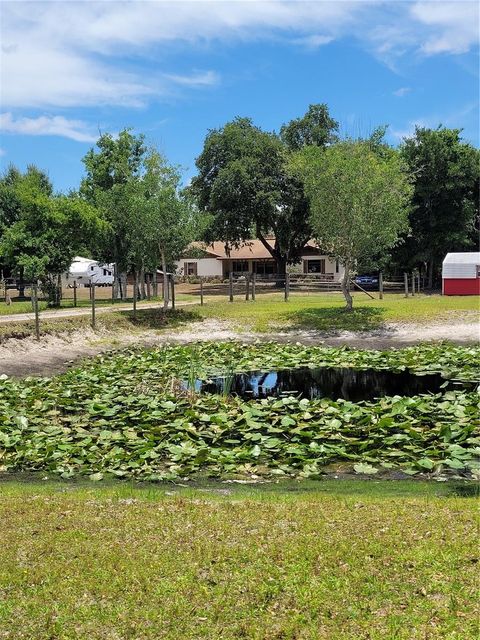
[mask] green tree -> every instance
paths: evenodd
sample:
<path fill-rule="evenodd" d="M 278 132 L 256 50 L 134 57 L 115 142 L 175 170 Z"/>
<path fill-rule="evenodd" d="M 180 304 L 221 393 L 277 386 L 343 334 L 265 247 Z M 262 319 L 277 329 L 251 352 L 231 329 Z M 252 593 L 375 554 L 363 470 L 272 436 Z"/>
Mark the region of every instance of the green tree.
<path fill-rule="evenodd" d="M 155 151 L 151 151 L 146 162 L 146 173 L 139 186 L 136 208 L 141 213 L 138 217 L 137 235 L 135 245 L 139 259 L 143 252 L 143 258 L 147 263 L 162 266 L 164 285 L 164 307 L 168 307 L 168 288 L 167 273 L 169 269 L 173 270 L 175 261 L 179 259 L 188 244 L 197 237 L 200 231 L 198 211 L 188 193 L 180 189 L 181 176 L 178 169 L 168 164 L 165 158 Z"/>
<path fill-rule="evenodd" d="M 398 241 L 399 235 L 408 228 L 408 213 L 412 189 L 404 172 L 398 153 L 378 154 L 369 141 L 343 141 L 324 150 L 312 146 L 306 147 L 295 155 L 292 165 L 302 178 L 310 204 L 313 233 L 318 245 L 342 263 L 345 271 L 342 281 L 342 289 L 346 302 L 346 309 L 351 311 L 353 302 L 349 290 L 350 279 L 358 264 L 366 261 L 374 254 L 378 256 L 387 251 Z"/>
<path fill-rule="evenodd" d="M 395 262 L 406 269 L 426 263 L 429 288 L 434 285 L 439 273 L 443 259 L 448 252 L 467 250 L 476 245 L 479 239 L 475 230 L 478 219 L 479 205 L 480 152 L 461 138 L 461 130 L 441 127 L 434 129 L 417 127 L 413 136 L 405 139 L 401 147 L 401 154 L 413 179 L 414 190 L 410 224 L 411 230 L 404 242 L 394 253 Z"/>
<path fill-rule="evenodd" d="M 55 196 L 48 194 L 51 190 L 41 179 L 19 179 L 14 189 L 14 194 L 19 207 L 15 222 L 3 228 L 0 240 L 0 257 L 14 272 L 23 273 L 28 280 L 40 280 L 52 304 L 58 304 L 60 300 L 61 284 L 61 274 L 67 270 L 79 249 L 89 243 L 89 238 L 101 232 L 103 227 L 102 223 L 95 208 L 81 200 L 64 196 Z"/>
<path fill-rule="evenodd" d="M 280 132 L 280 137 L 290 150 L 297 151 L 306 146 L 313 146 L 324 147 L 337 141 L 338 139 L 337 133 L 339 126 L 338 122 L 331 117 L 327 105 L 323 103 L 310 105 L 307 112 L 303 117 L 295 119 L 282 126 Z"/>
<path fill-rule="evenodd" d="M 115 287 L 118 296 L 119 283 L 123 283 L 122 297 L 126 297 L 126 274 L 129 269 L 132 255 L 131 241 L 138 216 L 135 206 L 137 196 L 136 183 L 144 176 L 147 153 L 143 135 L 135 135 L 128 129 L 124 129 L 116 138 L 109 134 L 102 134 L 96 144 L 96 148 L 91 148 L 83 159 L 86 170 L 86 174 L 81 183 L 80 195 L 100 210 L 108 226 L 108 233 L 104 236 L 103 241 L 96 249 L 97 257 L 107 262 L 115 262 Z"/>
<path fill-rule="evenodd" d="M 196 162 L 198 174 L 192 181 L 191 190 L 197 196 L 200 209 L 212 214 L 212 222 L 205 235 L 206 241 L 221 240 L 228 246 L 239 246 L 246 243 L 252 238 L 258 238 L 276 262 L 277 273 L 285 273 L 286 265 L 297 262 L 306 243 L 311 236 L 308 207 L 301 180 L 290 172 L 287 161 L 289 153 L 303 144 L 314 144 L 322 148 L 334 139 L 337 123 L 328 116 L 326 105 L 312 105 L 304 118 L 284 126 L 280 137 L 273 133 L 264 132 L 247 118 L 237 118 L 220 129 L 210 131 L 206 138 L 203 150 Z M 275 241 L 270 241 L 273 234 Z"/>

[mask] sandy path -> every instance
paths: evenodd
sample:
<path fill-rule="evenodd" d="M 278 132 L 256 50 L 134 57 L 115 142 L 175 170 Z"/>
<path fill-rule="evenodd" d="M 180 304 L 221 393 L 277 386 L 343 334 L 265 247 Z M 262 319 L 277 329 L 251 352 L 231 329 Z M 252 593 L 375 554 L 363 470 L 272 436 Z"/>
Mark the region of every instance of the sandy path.
<path fill-rule="evenodd" d="M 150 331 L 128 334 L 98 333 L 88 330 L 79 331 L 61 336 L 47 336 L 38 342 L 34 338 L 10 339 L 0 345 L 0 373 L 12 376 L 43 375 L 52 375 L 68 368 L 74 361 L 106 351 L 128 346 L 151 346 L 168 342 L 186 343 L 201 340 L 224 341 L 228 340 L 255 341 L 275 340 L 281 342 L 299 342 L 310 345 L 321 344 L 328 346 L 348 345 L 356 348 L 379 349 L 399 348 L 425 341 L 449 340 L 458 344 L 477 343 L 480 339 L 480 331 L 479 324 L 475 322 L 460 322 L 448 324 L 389 324 L 381 330 L 370 332 L 342 332 L 334 336 L 311 330 L 299 331 L 282 331 L 268 334 L 240 333 L 228 322 L 210 319 L 179 329 L 160 332 Z"/>

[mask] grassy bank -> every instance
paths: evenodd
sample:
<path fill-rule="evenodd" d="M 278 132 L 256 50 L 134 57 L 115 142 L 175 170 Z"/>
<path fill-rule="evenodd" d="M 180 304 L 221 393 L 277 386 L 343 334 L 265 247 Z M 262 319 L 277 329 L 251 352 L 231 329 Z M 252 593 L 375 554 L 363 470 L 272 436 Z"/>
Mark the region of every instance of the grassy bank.
<path fill-rule="evenodd" d="M 174 329 L 185 324 L 203 319 L 197 313 L 188 307 L 184 309 L 170 310 L 165 315 L 160 308 L 150 309 L 138 309 L 135 319 L 132 311 L 117 311 L 101 313 L 96 316 L 96 330 L 100 335 L 104 332 L 112 333 L 137 332 L 156 330 Z M 69 317 L 41 319 L 40 324 L 40 336 L 66 334 L 83 329 L 91 328 L 91 315 L 82 315 Z M 35 325 L 33 321 L 23 321 L 3 324 L 0 323 L 0 342 L 13 338 L 25 338 L 35 335 Z"/>
<path fill-rule="evenodd" d="M 0 483 L 0 594 L 0 636 L 6 640 L 95 640 L 135 638 L 158 640 L 236 640 L 240 638 L 256 640 L 304 639 L 313 640 L 470 640 L 478 637 L 478 563 L 476 504 L 472 498 L 459 496 L 448 483 L 326 482 L 245 488 L 226 483 L 190 489 L 121 486 L 89 487 L 55 483 L 33 484 Z"/>
<path fill-rule="evenodd" d="M 237 327 L 251 327 L 256 331 L 269 331 L 275 328 L 317 329 L 322 331 L 345 330 L 359 330 L 366 331 L 380 328 L 385 322 L 405 322 L 409 323 L 436 322 L 447 323 L 468 316 L 478 319 L 479 301 L 476 296 L 465 296 L 417 295 L 413 297 L 405 298 L 400 294 L 386 294 L 383 300 L 376 299 L 372 300 L 362 293 L 354 293 L 354 312 L 348 313 L 343 312 L 344 300 L 341 294 L 333 293 L 321 295 L 292 295 L 288 302 L 284 302 L 281 296 L 258 296 L 256 301 L 247 303 L 241 299 L 233 302 L 210 302 L 198 310 L 201 316 L 211 318 L 217 318 L 234 321 Z"/>
<path fill-rule="evenodd" d="M 178 304 L 189 303 L 185 319 L 194 320 L 209 318 L 231 321 L 237 331 L 250 331 L 267 332 L 275 330 L 307 329 L 331 332 L 344 330 L 361 331 L 378 330 L 389 322 L 413 323 L 436 322 L 445 324 L 465 320 L 475 321 L 479 319 L 479 302 L 476 296 L 445 297 L 437 295 L 420 295 L 406 299 L 399 294 L 387 294 L 383 300 L 371 300 L 361 293 L 354 294 L 354 312 L 344 313 L 344 301 L 340 294 L 333 293 L 321 295 L 293 295 L 287 303 L 279 294 L 258 296 L 256 302 L 246 302 L 240 298 L 231 303 L 224 299 L 220 300 L 207 296 L 205 306 L 200 306 L 198 296 L 180 294 L 177 298 Z M 132 317 L 132 311 L 112 311 L 97 314 L 99 332 L 105 327 L 120 331 L 136 324 L 140 326 L 143 322 L 149 328 L 156 328 L 155 319 L 159 317 L 159 310 L 151 311 L 143 310 L 137 321 L 127 319 Z M 41 319 L 41 331 L 46 334 L 67 332 L 91 324 L 88 316 Z M 34 335 L 34 325 L 32 321 L 21 321 L 14 323 L 0 324 L 0 339 Z M 0 304 L 0 315 L 20 312 L 20 307 L 7 306 Z M 23 311 L 31 311 L 30 303 L 17 303 L 28 306 Z M 111 301 L 104 301 L 99 307 L 110 305 Z M 83 301 L 82 306 L 89 306 L 89 301 Z M 146 302 L 139 303 L 139 311 Z M 69 303 L 65 302 L 63 309 L 68 308 Z M 162 319 L 161 328 L 166 323 Z"/>

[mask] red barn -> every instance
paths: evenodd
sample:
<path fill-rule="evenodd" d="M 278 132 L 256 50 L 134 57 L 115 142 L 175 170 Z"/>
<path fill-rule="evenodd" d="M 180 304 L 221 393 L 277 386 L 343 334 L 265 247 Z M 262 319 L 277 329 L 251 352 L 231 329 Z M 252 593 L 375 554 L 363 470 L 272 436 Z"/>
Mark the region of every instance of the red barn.
<path fill-rule="evenodd" d="M 442 270 L 442 293 L 445 295 L 480 295 L 480 252 L 468 252 L 463 253 L 448 253 L 443 261 Z"/>

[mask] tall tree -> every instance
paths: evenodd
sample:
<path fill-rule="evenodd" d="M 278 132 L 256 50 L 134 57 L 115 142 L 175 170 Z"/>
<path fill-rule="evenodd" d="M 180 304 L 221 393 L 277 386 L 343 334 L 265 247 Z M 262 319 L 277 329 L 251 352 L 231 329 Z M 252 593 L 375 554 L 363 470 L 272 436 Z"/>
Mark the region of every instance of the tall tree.
<path fill-rule="evenodd" d="M 425 263 L 427 267 L 429 288 L 433 286 L 440 271 L 442 261 L 447 252 L 467 250 L 479 242 L 475 232 L 479 211 L 480 151 L 461 139 L 461 130 L 441 127 L 434 129 L 417 127 L 413 136 L 405 139 L 401 147 L 401 154 L 413 178 L 414 189 L 412 210 L 410 216 L 411 231 L 403 243 L 394 253 L 394 260 L 403 267 L 411 267 Z"/>
<path fill-rule="evenodd" d="M 191 190 L 197 196 L 200 209 L 212 214 L 212 222 L 205 236 L 206 241 L 221 240 L 228 246 L 239 246 L 254 238 L 258 238 L 276 262 L 277 273 L 285 273 L 286 265 L 298 261 L 305 244 L 311 235 L 307 202 L 300 179 L 289 171 L 287 160 L 289 153 L 303 144 L 314 144 L 322 148 L 334 139 L 337 123 L 328 116 L 328 110 L 325 105 L 312 105 L 304 118 L 284 126 L 280 137 L 273 133 L 264 132 L 248 118 L 237 118 L 220 129 L 209 131 L 205 141 L 203 150 L 196 162 L 199 174 L 192 180 Z M 273 234 L 275 241 L 270 240 Z"/>
<path fill-rule="evenodd" d="M 337 141 L 338 139 L 337 133 L 339 126 L 338 122 L 331 117 L 327 105 L 324 103 L 310 105 L 304 116 L 293 120 L 281 127 L 280 137 L 290 150 L 297 151 L 306 146 L 313 146 L 324 147 Z"/>
<path fill-rule="evenodd" d="M 343 264 L 345 271 L 342 281 L 342 289 L 346 302 L 346 309 L 351 311 L 353 302 L 349 289 L 350 278 L 355 271 L 356 265 L 369 259 L 372 254 L 380 255 L 390 249 L 398 240 L 399 234 L 407 229 L 411 187 L 403 170 L 398 154 L 394 153 L 377 154 L 370 141 L 343 141 L 323 151 L 317 147 L 306 147 L 295 155 L 292 164 L 303 180 L 310 203 L 313 234 L 319 245 Z"/>
<path fill-rule="evenodd" d="M 14 272 L 23 273 L 28 280 L 40 280 L 52 304 L 58 304 L 60 300 L 61 274 L 67 270 L 79 249 L 89 243 L 90 238 L 102 232 L 102 223 L 95 208 L 77 198 L 50 195 L 50 184 L 43 180 L 44 174 L 29 171 L 27 176 L 17 180 L 13 192 L 18 208 L 18 213 L 13 223 L 3 228 L 0 240 L 0 257 Z"/>
<path fill-rule="evenodd" d="M 97 149 L 91 148 L 83 159 L 87 175 L 83 178 L 80 188 L 80 195 L 100 209 L 109 227 L 109 231 L 102 246 L 98 250 L 100 259 L 116 263 L 115 276 L 115 285 L 118 294 L 119 281 L 125 284 L 131 253 L 130 240 L 132 236 L 132 230 L 136 222 L 137 213 L 134 206 L 134 183 L 142 178 L 145 172 L 145 160 L 148 152 L 142 135 L 135 136 L 129 129 L 124 129 L 116 138 L 109 134 L 102 134 L 96 144 Z M 126 297 L 126 286 L 122 290 L 122 296 Z"/>
<path fill-rule="evenodd" d="M 164 284 L 164 307 L 168 307 L 168 288 L 167 271 L 174 268 L 174 264 L 188 245 L 199 234 L 199 220 L 198 211 L 186 192 L 182 192 L 180 185 L 181 176 L 176 168 L 168 164 L 165 158 L 155 151 L 151 151 L 146 162 L 146 173 L 139 185 L 136 205 L 142 227 L 137 226 L 136 241 L 132 244 L 136 247 L 137 257 L 143 254 L 146 264 L 162 265 Z"/>

